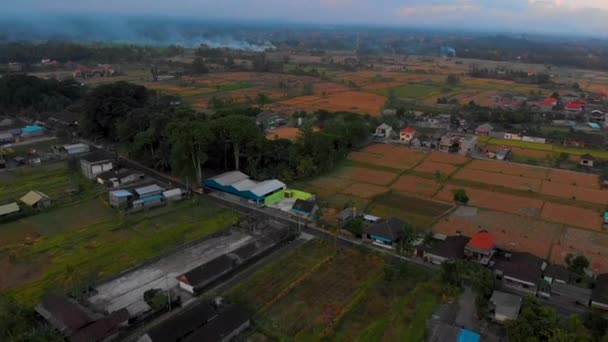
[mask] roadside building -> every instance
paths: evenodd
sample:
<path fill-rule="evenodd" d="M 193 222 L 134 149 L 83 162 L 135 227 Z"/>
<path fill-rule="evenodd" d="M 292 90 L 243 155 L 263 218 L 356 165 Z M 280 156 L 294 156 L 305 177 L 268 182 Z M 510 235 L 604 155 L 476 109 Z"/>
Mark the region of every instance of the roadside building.
<path fill-rule="evenodd" d="M 535 296 L 538 291 L 538 285 L 542 277 L 543 272 L 548 264 L 543 259 L 529 253 L 519 252 L 507 252 L 497 256 L 493 267 L 496 278 L 501 281 L 502 285 L 518 292 Z"/>
<path fill-rule="evenodd" d="M 591 307 L 596 309 L 600 309 L 608 312 L 608 273 L 603 273 L 605 274 L 600 274 L 597 278 L 596 282 L 595 287 L 592 292 L 591 301 Z"/>
<path fill-rule="evenodd" d="M 63 145 L 61 150 L 69 156 L 76 156 L 81 154 L 88 153 L 90 152 L 90 148 L 88 145 L 81 143 L 76 144 Z"/>
<path fill-rule="evenodd" d="M 480 341 L 480 335 L 463 327 L 459 327 L 439 321 L 430 323 L 432 324 L 428 329 L 427 337 L 426 342 L 476 342 Z"/>
<path fill-rule="evenodd" d="M 429 246 L 423 248 L 423 259 L 427 262 L 439 265 L 446 261 L 463 259 L 465 255 L 464 250 L 470 239 L 469 237 L 457 235 L 458 236 L 449 236 L 442 239 L 434 239 Z"/>
<path fill-rule="evenodd" d="M 29 138 L 38 137 L 44 135 L 46 130 L 44 127 L 37 125 L 29 125 L 22 128 L 21 129 L 21 137 L 25 138 Z"/>
<path fill-rule="evenodd" d="M 132 193 L 126 190 L 115 190 L 109 192 L 109 201 L 110 205 L 114 208 L 125 209 L 129 207 L 129 202 L 135 197 Z"/>
<path fill-rule="evenodd" d="M 376 137 L 388 139 L 392 137 L 393 131 L 392 127 L 386 124 L 387 123 L 382 123 L 381 125 L 376 128 L 376 132 L 375 135 Z"/>
<path fill-rule="evenodd" d="M 175 188 L 173 189 L 167 190 L 162 193 L 163 197 L 168 201 L 170 202 L 174 202 L 179 201 L 183 199 L 185 194 L 183 190 L 179 188 Z"/>
<path fill-rule="evenodd" d="M 128 325 L 128 321 L 130 317 L 129 313 L 127 309 L 121 309 L 121 310 L 113 312 L 109 315 L 98 320 L 82 328 L 69 337 L 69 342 L 98 342 L 114 340 L 121 331 L 124 328 Z"/>
<path fill-rule="evenodd" d="M 351 208 L 350 207 L 343 210 L 336 215 L 336 220 L 339 226 L 342 227 L 344 226 L 349 222 L 356 217 L 355 211 Z"/>
<path fill-rule="evenodd" d="M 409 126 L 405 128 L 400 132 L 400 141 L 410 144 L 415 137 L 416 131 L 414 128 L 413 128 Z"/>
<path fill-rule="evenodd" d="M 95 318 L 92 314 L 76 301 L 65 296 L 56 295 L 52 294 L 47 296 L 35 307 L 35 311 L 46 320 L 49 324 L 68 337 L 80 329 L 93 322 Z"/>
<path fill-rule="evenodd" d="M 145 208 L 149 208 L 161 206 L 165 204 L 165 199 L 162 194 L 153 194 L 155 195 L 150 195 L 139 198 L 131 202 L 131 206 L 133 210 L 140 210 Z"/>
<path fill-rule="evenodd" d="M 472 259 L 477 262 L 481 263 L 483 265 L 488 265 L 495 253 L 495 237 L 486 231 L 484 230 L 473 235 L 471 239 L 465 247 L 465 256 Z"/>
<path fill-rule="evenodd" d="M 92 153 L 81 157 L 80 162 L 81 170 L 83 174 L 86 178 L 91 180 L 95 180 L 99 174 L 113 170 L 113 163 L 110 158 L 106 157 L 99 153 Z"/>
<path fill-rule="evenodd" d="M 254 202 L 259 205 L 263 205 L 266 198 L 276 196 L 277 193 L 284 192 L 287 187 L 284 183 L 276 179 L 273 179 L 260 182 L 253 181 L 245 174 L 239 171 L 231 171 L 208 179 L 204 181 L 204 186 L 209 189 L 214 189 Z"/>
<path fill-rule="evenodd" d="M 20 211 L 20 208 L 16 202 L 13 202 L 8 204 L 2 205 L 0 207 L 0 217 L 4 217 L 16 213 Z"/>
<path fill-rule="evenodd" d="M 494 306 L 494 321 L 504 324 L 507 320 L 515 320 L 519 315 L 521 309 L 522 303 L 522 297 L 515 295 L 495 290 L 492 294 L 490 301 Z"/>
<path fill-rule="evenodd" d="M 215 282 L 221 279 L 234 270 L 235 264 L 235 260 L 227 255 L 223 255 L 193 269 L 178 277 L 177 278 L 180 288 L 186 291 L 196 295 Z"/>
<path fill-rule="evenodd" d="M 147 186 L 141 187 L 134 189 L 134 191 L 140 199 L 141 198 L 142 198 L 155 195 L 161 195 L 164 190 L 164 189 L 156 184 L 152 184 Z"/>
<path fill-rule="evenodd" d="M 113 188 L 123 186 L 143 180 L 146 176 L 142 173 L 140 173 L 127 169 L 121 169 L 119 170 L 113 170 L 99 174 L 97 177 L 97 182 L 107 187 Z"/>
<path fill-rule="evenodd" d="M 582 166 L 589 167 L 593 167 L 596 159 L 591 155 L 589 154 L 585 154 L 580 157 L 580 165 Z"/>
<path fill-rule="evenodd" d="M 490 134 L 490 132 L 492 132 L 494 128 L 491 124 L 487 123 L 484 123 L 476 128 L 475 131 L 475 135 L 482 136 L 489 136 Z"/>
<path fill-rule="evenodd" d="M 245 309 L 236 305 L 232 305 L 227 308 L 224 308 L 218 316 L 185 338 L 184 338 L 183 342 L 194 342 L 209 341 L 226 342 L 234 340 L 237 336 L 250 327 L 250 320 L 249 315 Z"/>
<path fill-rule="evenodd" d="M 306 201 L 301 199 L 297 199 L 291 208 L 290 213 L 295 216 L 303 218 L 308 219 L 314 216 L 318 208 L 317 204 L 313 201 L 309 200 Z"/>
<path fill-rule="evenodd" d="M 181 341 L 186 336 L 191 334 L 199 328 L 218 316 L 217 310 L 205 301 L 201 301 L 196 305 L 189 307 L 159 323 L 153 326 L 146 334 L 139 338 L 137 342 L 156 342 Z"/>
<path fill-rule="evenodd" d="M 398 243 L 403 237 L 404 231 L 403 233 L 404 222 L 396 218 L 391 218 L 387 219 L 380 219 L 371 224 L 365 231 L 366 238 L 375 245 L 390 249 L 395 249 Z"/>
<path fill-rule="evenodd" d="M 51 198 L 41 192 L 37 191 L 30 191 L 19 199 L 20 201 L 30 207 L 37 209 L 43 209 L 49 207 L 52 203 Z"/>
<path fill-rule="evenodd" d="M 9 132 L 1 132 L 0 135 L 0 144 L 4 144 L 13 143 L 15 142 L 15 137 Z"/>

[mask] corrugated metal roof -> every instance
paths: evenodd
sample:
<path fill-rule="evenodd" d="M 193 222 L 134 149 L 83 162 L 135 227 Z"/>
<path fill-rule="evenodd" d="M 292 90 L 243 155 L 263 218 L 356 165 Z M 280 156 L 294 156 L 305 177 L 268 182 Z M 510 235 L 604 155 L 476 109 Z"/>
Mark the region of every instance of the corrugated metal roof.
<path fill-rule="evenodd" d="M 280 181 L 275 179 L 271 180 L 268 180 L 260 183 L 255 187 L 250 190 L 253 194 L 259 197 L 261 197 L 278 190 L 281 189 L 285 189 L 286 185 Z"/>
<path fill-rule="evenodd" d="M 20 201 L 30 206 L 33 206 L 41 200 L 45 198 L 49 198 L 49 197 L 42 193 L 37 191 L 29 191 L 27 194 L 20 198 Z"/>
<path fill-rule="evenodd" d="M 39 132 L 44 130 L 44 127 L 43 127 L 36 125 L 28 125 L 30 126 L 26 126 L 21 129 L 22 133 L 29 134 Z"/>
<path fill-rule="evenodd" d="M 247 175 L 239 171 L 232 171 L 230 172 L 224 173 L 211 178 L 213 180 L 219 184 L 223 186 L 227 186 L 249 178 Z"/>
<path fill-rule="evenodd" d="M 0 206 L 0 216 L 2 216 L 6 215 L 20 211 L 20 208 L 17 203 L 13 202 L 5 205 Z"/>
<path fill-rule="evenodd" d="M 178 188 L 173 189 L 163 192 L 163 194 L 164 197 L 168 197 L 181 196 L 183 192 L 182 193 L 182 189 Z"/>
<path fill-rule="evenodd" d="M 248 190 L 254 188 L 259 184 L 249 179 L 245 179 L 243 180 L 242 180 L 232 184 L 231 186 L 235 188 L 235 189 L 239 191 L 243 191 Z"/>
<path fill-rule="evenodd" d="M 135 189 L 134 191 L 140 196 L 144 196 L 147 194 L 148 194 L 156 192 L 162 192 L 164 189 L 156 184 L 153 184 L 151 185 Z"/>
<path fill-rule="evenodd" d="M 478 342 L 480 339 L 480 335 L 469 330 L 465 329 L 461 329 L 457 342 Z"/>
<path fill-rule="evenodd" d="M 154 195 L 141 198 L 141 200 L 145 203 L 153 202 L 157 201 L 161 201 L 165 198 L 163 196 L 159 194 L 160 195 Z"/>
<path fill-rule="evenodd" d="M 110 191 L 110 194 L 115 197 L 127 197 L 132 196 L 134 195 L 130 192 L 126 190 L 113 190 L 115 191 Z"/>
<path fill-rule="evenodd" d="M 89 148 L 89 146 L 85 144 L 81 143 L 76 143 L 78 144 L 74 144 L 64 145 L 63 148 L 68 151 L 73 150 L 79 150 L 84 149 L 88 150 Z"/>

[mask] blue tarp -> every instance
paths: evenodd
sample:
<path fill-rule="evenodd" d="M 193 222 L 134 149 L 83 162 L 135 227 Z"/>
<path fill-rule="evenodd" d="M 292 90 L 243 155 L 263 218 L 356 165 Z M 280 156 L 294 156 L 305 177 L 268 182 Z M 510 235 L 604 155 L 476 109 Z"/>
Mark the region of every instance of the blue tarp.
<path fill-rule="evenodd" d="M 153 196 L 149 196 L 141 198 L 141 200 L 145 203 L 160 201 L 163 201 L 164 199 L 165 198 L 161 195 L 151 195 Z"/>
<path fill-rule="evenodd" d="M 30 126 L 26 126 L 21 129 L 22 134 L 28 134 L 37 133 L 45 130 L 45 128 L 41 126 L 35 125 L 28 125 Z"/>
<path fill-rule="evenodd" d="M 469 330 L 465 329 L 461 329 L 457 342 L 479 342 L 480 339 L 480 335 Z"/>
<path fill-rule="evenodd" d="M 133 194 L 126 190 L 116 190 L 110 192 L 112 196 L 117 197 L 126 197 L 133 196 Z"/>

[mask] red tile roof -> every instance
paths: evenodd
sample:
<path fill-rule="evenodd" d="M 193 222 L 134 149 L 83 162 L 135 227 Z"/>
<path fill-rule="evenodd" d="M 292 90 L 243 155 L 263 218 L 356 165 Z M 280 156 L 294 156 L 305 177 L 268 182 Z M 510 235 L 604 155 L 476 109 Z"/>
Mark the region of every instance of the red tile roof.
<path fill-rule="evenodd" d="M 411 127 L 407 126 L 409 127 L 407 127 L 403 129 L 403 133 L 414 133 L 415 131 L 415 129 Z"/>
<path fill-rule="evenodd" d="M 555 105 L 557 102 L 558 101 L 554 98 L 551 97 L 544 99 L 542 102 L 543 105 Z"/>
<path fill-rule="evenodd" d="M 572 101 L 574 102 L 568 102 L 566 106 L 566 108 L 571 109 L 581 109 L 583 107 L 583 103 Z"/>
<path fill-rule="evenodd" d="M 495 243 L 495 239 L 492 235 L 485 231 L 482 231 L 475 234 L 471 239 L 468 244 L 469 247 L 482 250 L 489 250 L 494 248 Z"/>

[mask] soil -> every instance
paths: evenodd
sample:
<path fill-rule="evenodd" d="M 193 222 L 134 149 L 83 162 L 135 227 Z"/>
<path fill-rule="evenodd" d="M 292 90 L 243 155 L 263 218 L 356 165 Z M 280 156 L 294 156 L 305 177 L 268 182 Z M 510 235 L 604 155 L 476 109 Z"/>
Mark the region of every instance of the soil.
<path fill-rule="evenodd" d="M 408 195 L 420 195 L 426 197 L 432 197 L 439 188 L 439 184 L 434 180 L 429 179 L 415 176 L 406 175 L 401 177 L 393 184 L 392 184 L 391 188 L 397 191 L 402 192 Z"/>
<path fill-rule="evenodd" d="M 387 192 L 391 190 L 387 187 L 375 185 L 363 183 L 356 183 L 341 191 L 344 194 L 352 195 L 354 196 L 368 199 Z"/>
<path fill-rule="evenodd" d="M 548 221 L 570 225 L 594 230 L 601 231 L 603 223 L 602 213 L 589 209 L 588 209 L 548 202 L 544 206 L 541 215 L 542 218 Z"/>
<path fill-rule="evenodd" d="M 430 173 L 434 174 L 439 170 L 441 176 L 444 177 L 449 175 L 456 171 L 457 168 L 455 166 L 448 164 L 432 162 L 427 159 L 414 169 L 414 171 L 426 173 Z"/>
<path fill-rule="evenodd" d="M 543 194 L 580 201 L 605 205 L 608 201 L 608 191 L 596 189 L 587 188 L 554 182 L 544 181 L 540 192 Z"/>
<path fill-rule="evenodd" d="M 521 190 L 538 192 L 541 185 L 541 180 L 537 179 L 533 179 L 517 176 L 477 170 L 466 168 L 456 173 L 453 177 L 458 179 L 499 186 Z"/>
<path fill-rule="evenodd" d="M 369 183 L 377 185 L 387 185 L 393 182 L 398 174 L 389 172 L 363 168 L 351 167 L 347 167 L 342 169 L 337 177 L 345 179 L 353 180 L 361 182 Z"/>

